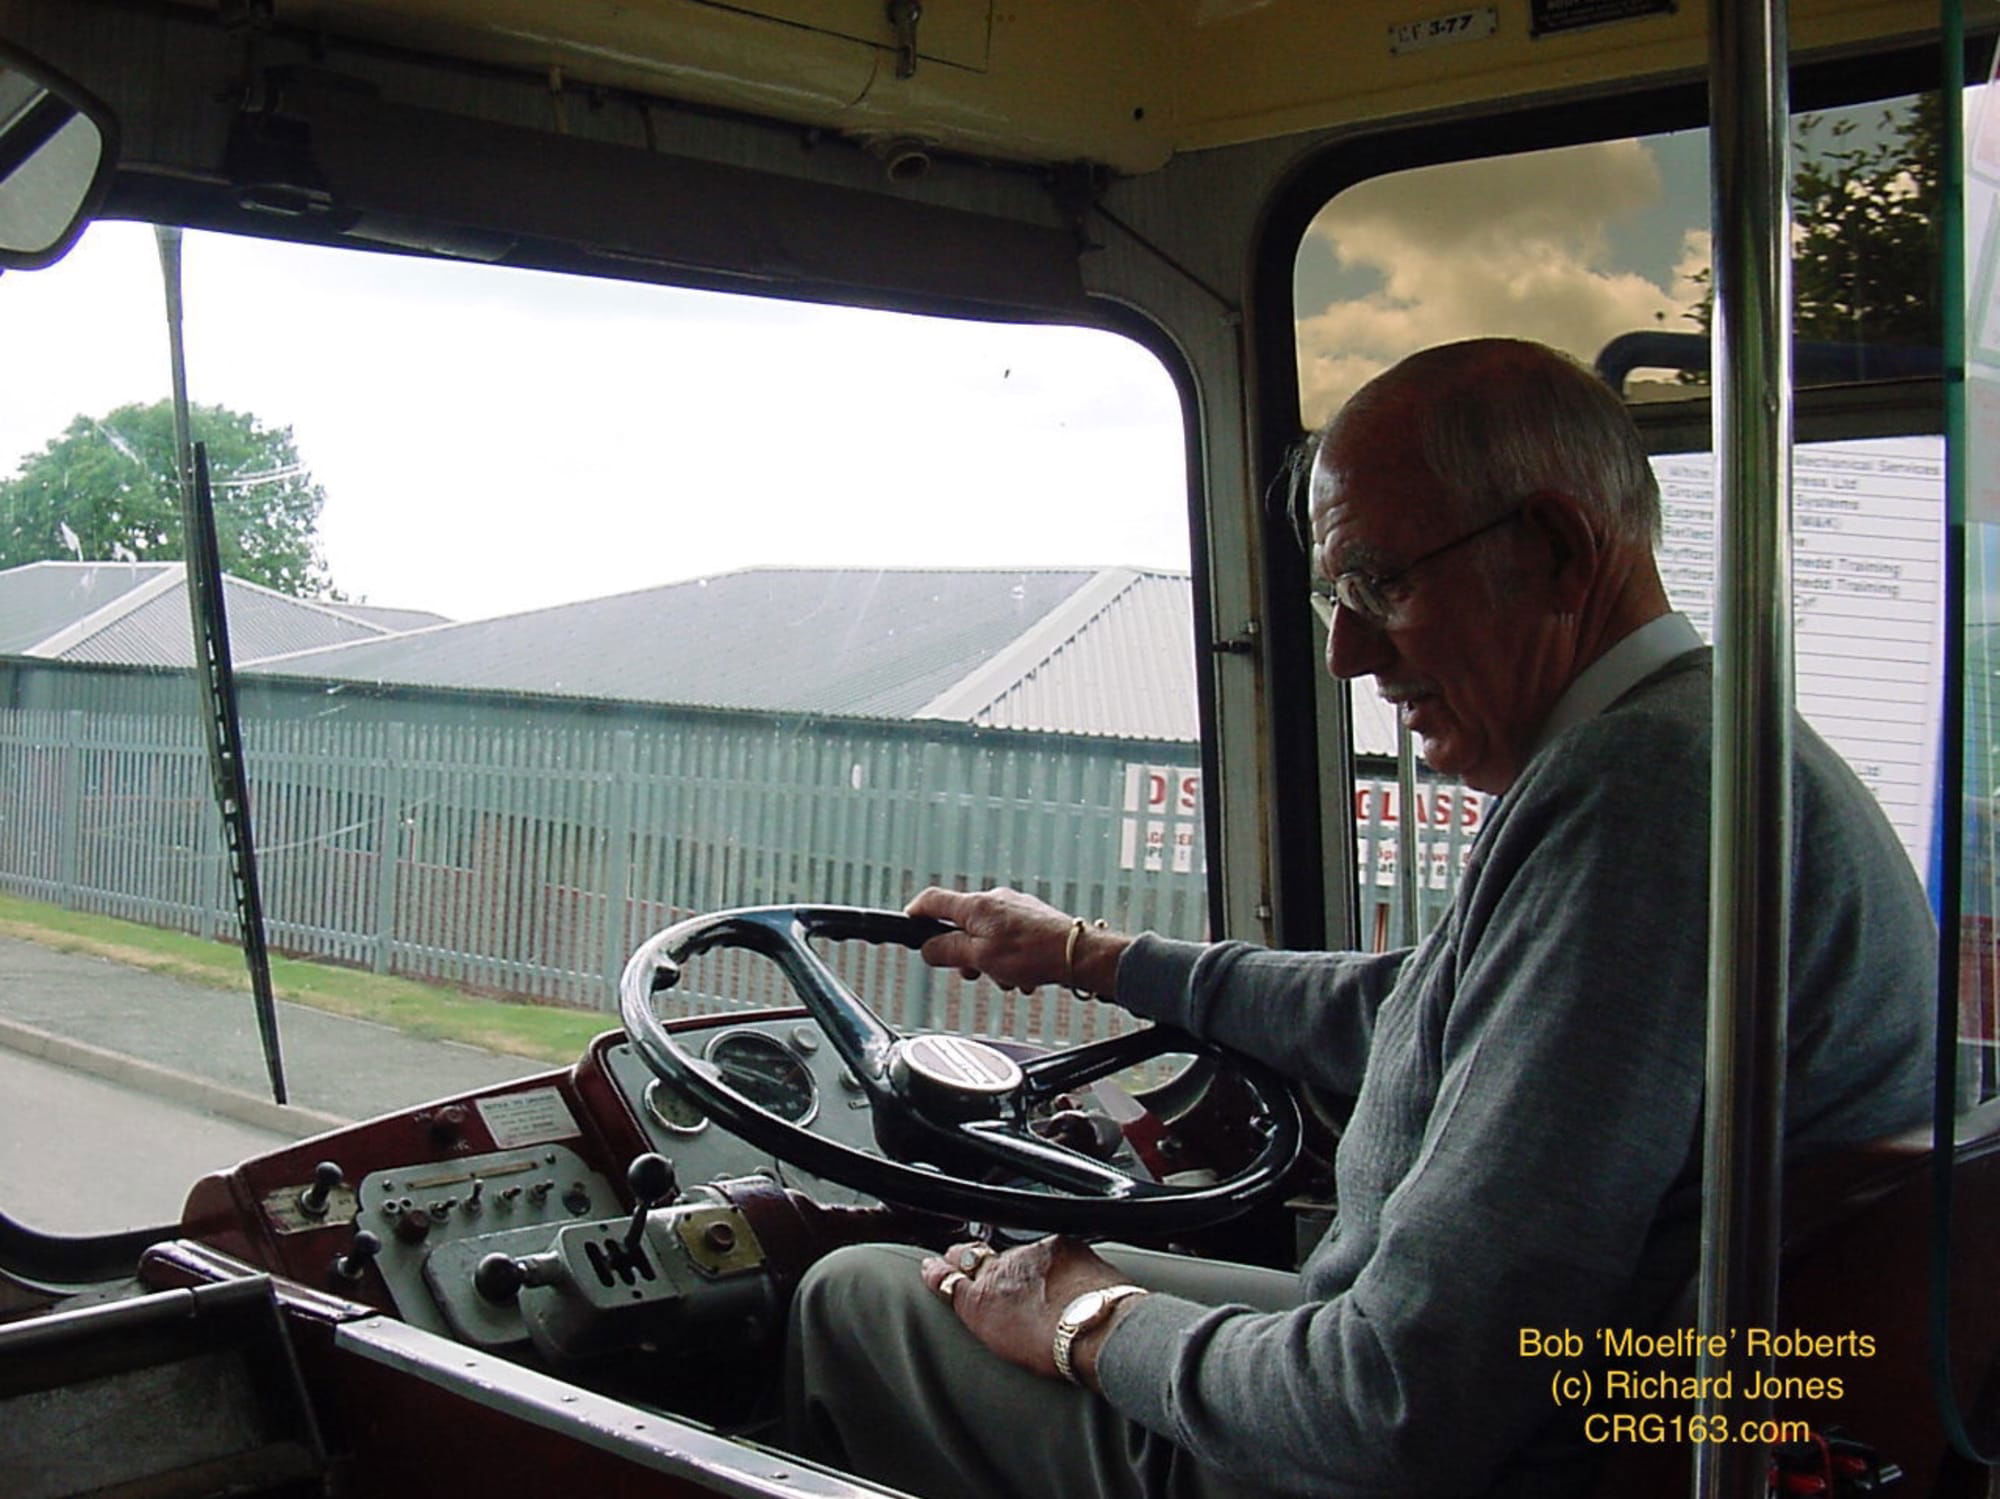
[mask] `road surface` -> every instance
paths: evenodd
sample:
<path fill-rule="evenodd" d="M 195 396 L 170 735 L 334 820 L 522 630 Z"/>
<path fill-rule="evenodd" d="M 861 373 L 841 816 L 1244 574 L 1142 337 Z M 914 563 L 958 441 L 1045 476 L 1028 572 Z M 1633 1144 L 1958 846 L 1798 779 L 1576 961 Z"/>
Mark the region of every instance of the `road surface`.
<path fill-rule="evenodd" d="M 285 1135 L 244 1125 L 86 1074 L 0 1048 L 0 1210 L 34 1228 L 57 1233 L 87 1233 L 176 1222 L 189 1185 L 200 1175 L 290 1142 Z"/>

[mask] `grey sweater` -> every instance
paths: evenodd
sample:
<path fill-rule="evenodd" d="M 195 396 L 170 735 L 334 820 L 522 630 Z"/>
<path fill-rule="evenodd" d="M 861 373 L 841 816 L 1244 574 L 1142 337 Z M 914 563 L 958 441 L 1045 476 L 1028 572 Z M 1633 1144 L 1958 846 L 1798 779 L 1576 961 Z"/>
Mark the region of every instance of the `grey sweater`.
<path fill-rule="evenodd" d="M 1119 1002 L 1358 1099 L 1337 1156 L 1338 1223 L 1301 1270 L 1305 1305 L 1280 1315 L 1207 1307 L 1159 1293 L 1135 1303 L 1104 1343 L 1097 1369 L 1106 1396 L 1124 1413 L 1219 1469 L 1285 1493 L 1400 1495 L 1576 1492 L 1593 1471 L 1573 1416 L 1552 1406 L 1549 1361 L 1521 1357 L 1520 1330 L 1652 1329 L 1695 1264 L 1705 1035 L 1711 673 L 1702 650 L 1683 657 L 1542 748 L 1481 829 L 1449 916 L 1417 950 L 1376 956 L 1302 954 L 1140 937 L 1118 971 Z M 1797 737 L 1787 1140 L 1791 1154 L 1889 1132 L 1927 1117 L 1935 928 L 1908 859 L 1871 797 L 1834 753 L 1801 723 Z"/>

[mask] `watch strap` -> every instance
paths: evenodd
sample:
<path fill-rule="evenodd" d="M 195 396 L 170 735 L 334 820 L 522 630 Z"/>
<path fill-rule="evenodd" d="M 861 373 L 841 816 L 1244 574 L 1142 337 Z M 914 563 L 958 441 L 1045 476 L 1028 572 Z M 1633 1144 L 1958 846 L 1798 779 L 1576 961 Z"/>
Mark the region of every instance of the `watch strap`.
<path fill-rule="evenodd" d="M 1146 1294 L 1146 1288 L 1127 1283 L 1086 1292 L 1071 1301 L 1059 1317 L 1052 1343 L 1052 1358 L 1058 1373 L 1070 1384 L 1082 1384 L 1073 1367 L 1072 1356 L 1076 1339 L 1106 1322 L 1118 1304 L 1132 1297 Z"/>

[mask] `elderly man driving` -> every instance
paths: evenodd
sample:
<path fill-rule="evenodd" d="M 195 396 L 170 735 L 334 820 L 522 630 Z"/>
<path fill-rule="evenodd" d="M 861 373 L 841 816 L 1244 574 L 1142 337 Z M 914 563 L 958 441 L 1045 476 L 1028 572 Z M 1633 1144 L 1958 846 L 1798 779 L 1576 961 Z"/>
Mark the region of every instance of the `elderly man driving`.
<path fill-rule="evenodd" d="M 1377 955 L 1296 953 L 1101 932 L 1014 891 L 922 893 L 909 909 L 961 927 L 924 948 L 928 961 L 1018 988 L 1066 982 L 1357 1100 L 1337 1156 L 1338 1222 L 1294 1276 L 1048 1240 L 998 1254 L 960 1245 L 941 1258 L 885 1247 L 842 1251 L 818 1265 L 795 1300 L 787 1421 L 801 1450 L 932 1497 L 1574 1494 L 1588 1489 L 1596 1467 L 1576 1413 L 1553 1405 L 1543 1369 L 1521 1354 L 1521 1330 L 1653 1329 L 1693 1269 L 1699 1211 L 1705 1022 L 1711 703 L 1710 653 L 1667 600 L 1654 560 L 1660 497 L 1638 434 L 1616 396 L 1568 357 L 1529 342 L 1481 339 L 1415 354 L 1362 388 L 1317 440 L 1308 494 L 1313 573 L 1333 604 L 1326 665 L 1339 678 L 1369 676 L 1417 736 L 1430 769 L 1497 796 L 1445 919 L 1416 949 Z M 1803 723 L 1797 733 L 1786 1143 L 1792 1155 L 1901 1129 L 1926 1117 L 1934 926 L 1909 861 L 1872 797 Z"/>

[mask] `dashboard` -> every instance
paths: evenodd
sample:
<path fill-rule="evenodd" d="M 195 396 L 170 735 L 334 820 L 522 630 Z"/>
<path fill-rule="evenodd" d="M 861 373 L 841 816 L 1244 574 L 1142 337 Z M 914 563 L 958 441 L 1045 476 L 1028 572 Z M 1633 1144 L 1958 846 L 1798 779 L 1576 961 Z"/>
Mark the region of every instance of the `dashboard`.
<path fill-rule="evenodd" d="M 421 1186 L 379 1172 L 360 1183 L 358 1222 L 420 1210 L 429 1224 L 408 1253 L 401 1241 L 386 1243 L 376 1262 L 405 1320 L 492 1349 L 538 1342 L 547 1353 L 555 1338 L 535 1321 L 531 1284 L 494 1286 L 480 1278 L 496 1253 L 525 1261 L 540 1253 L 560 1253 L 573 1228 L 585 1226 L 581 1263 L 602 1287 L 641 1288 L 646 1264 L 662 1274 L 680 1255 L 677 1233 L 648 1255 L 644 1243 L 658 1227 L 649 1221 L 635 1239 L 632 1225 L 640 1190 L 592 1168 L 571 1149 L 545 1142 L 525 1150 L 459 1160 L 446 1177 L 432 1173 Z M 678 1229 L 690 1223 L 711 1236 L 720 1224 L 739 1244 L 736 1257 L 744 1269 L 762 1258 L 754 1225 L 730 1220 L 730 1194 L 714 1185 L 762 1177 L 824 1205 L 870 1205 L 868 1196 L 770 1157 L 708 1118 L 692 1099 L 652 1073 L 628 1041 L 599 1047 L 598 1058 L 652 1153 L 672 1170 L 649 1189 L 655 1211 Z M 812 1019 L 797 1018 L 724 1024 L 704 1036 L 683 1038 L 724 1083 L 779 1117 L 875 1155 L 868 1100 Z M 455 1214 L 452 1199 L 413 1204 L 408 1192 L 454 1188 L 496 1198 L 496 1209 L 471 1218 Z M 516 1094 L 498 1107 L 516 1118 L 553 1107 L 554 1101 Z M 572 1283 L 579 1277 L 565 1273 L 547 1284 Z"/>
<path fill-rule="evenodd" d="M 658 1077 L 623 1033 L 601 1034 L 574 1066 L 507 1082 L 299 1142 L 198 1181 L 182 1213 L 183 1238 L 366 1311 L 371 1308 L 463 1347 L 601 1383 L 635 1361 L 646 1363 L 645 1387 L 722 1424 L 758 1401 L 794 1285 L 816 1260 L 841 1244 L 889 1240 L 943 1244 L 965 1225 L 907 1213 L 774 1158 L 707 1116 L 677 1085 Z M 795 1009 L 680 1020 L 670 1026 L 680 1046 L 733 1091 L 822 1139 L 880 1157 L 870 1099 L 814 1019 Z M 1105 1078 L 1035 1119 L 1036 1131 L 1132 1175 L 1181 1184 L 1159 1167 L 1209 1155 L 1216 1093 L 1181 1086 L 1200 1072 L 1190 1068 L 1136 1100 Z"/>
<path fill-rule="evenodd" d="M 729 1131 L 651 1069 L 621 1032 L 599 1036 L 576 1065 L 354 1125 L 259 1157 L 197 1183 L 183 1212 L 182 1233 L 257 1267 L 387 1313 L 416 1328 L 514 1360 L 569 1370 L 663 1348 L 735 1349 L 750 1368 L 780 1330 L 791 1288 L 812 1262 L 838 1244 L 938 1234 L 859 1192 L 779 1161 Z M 785 1120 L 865 1154 L 879 1155 L 869 1100 L 817 1023 L 800 1011 L 769 1012 L 675 1022 L 678 1043 L 732 1089 Z M 713 1357 L 680 1371 L 691 1381 L 715 1381 Z"/>
<path fill-rule="evenodd" d="M 656 1338 L 664 1326 L 724 1313 L 769 1325 L 794 1279 L 835 1238 L 907 1238 L 894 1213 L 857 1192 L 786 1166 L 719 1126 L 648 1068 L 621 1033 L 597 1037 L 576 1065 L 361 1123 L 254 1158 L 196 1183 L 183 1210 L 182 1232 L 251 1265 L 394 1315 L 413 1326 L 509 1356 L 559 1365 Z M 875 1149 L 868 1103 L 815 1023 L 796 1011 L 677 1022 L 680 1042 L 737 1090 L 787 1119 L 871 1154 Z"/>
<path fill-rule="evenodd" d="M 877 1155 L 868 1099 L 813 1020 L 802 1016 L 790 1019 L 727 1023 L 698 1037 L 681 1037 L 730 1087 L 782 1119 L 858 1150 Z M 651 1071 L 628 1041 L 607 1047 L 603 1060 L 652 1150 L 674 1161 L 682 1181 L 695 1182 L 762 1171 L 823 1201 L 849 1204 L 870 1201 L 863 1194 L 785 1164 L 760 1152 L 706 1117 L 694 1102 Z"/>

